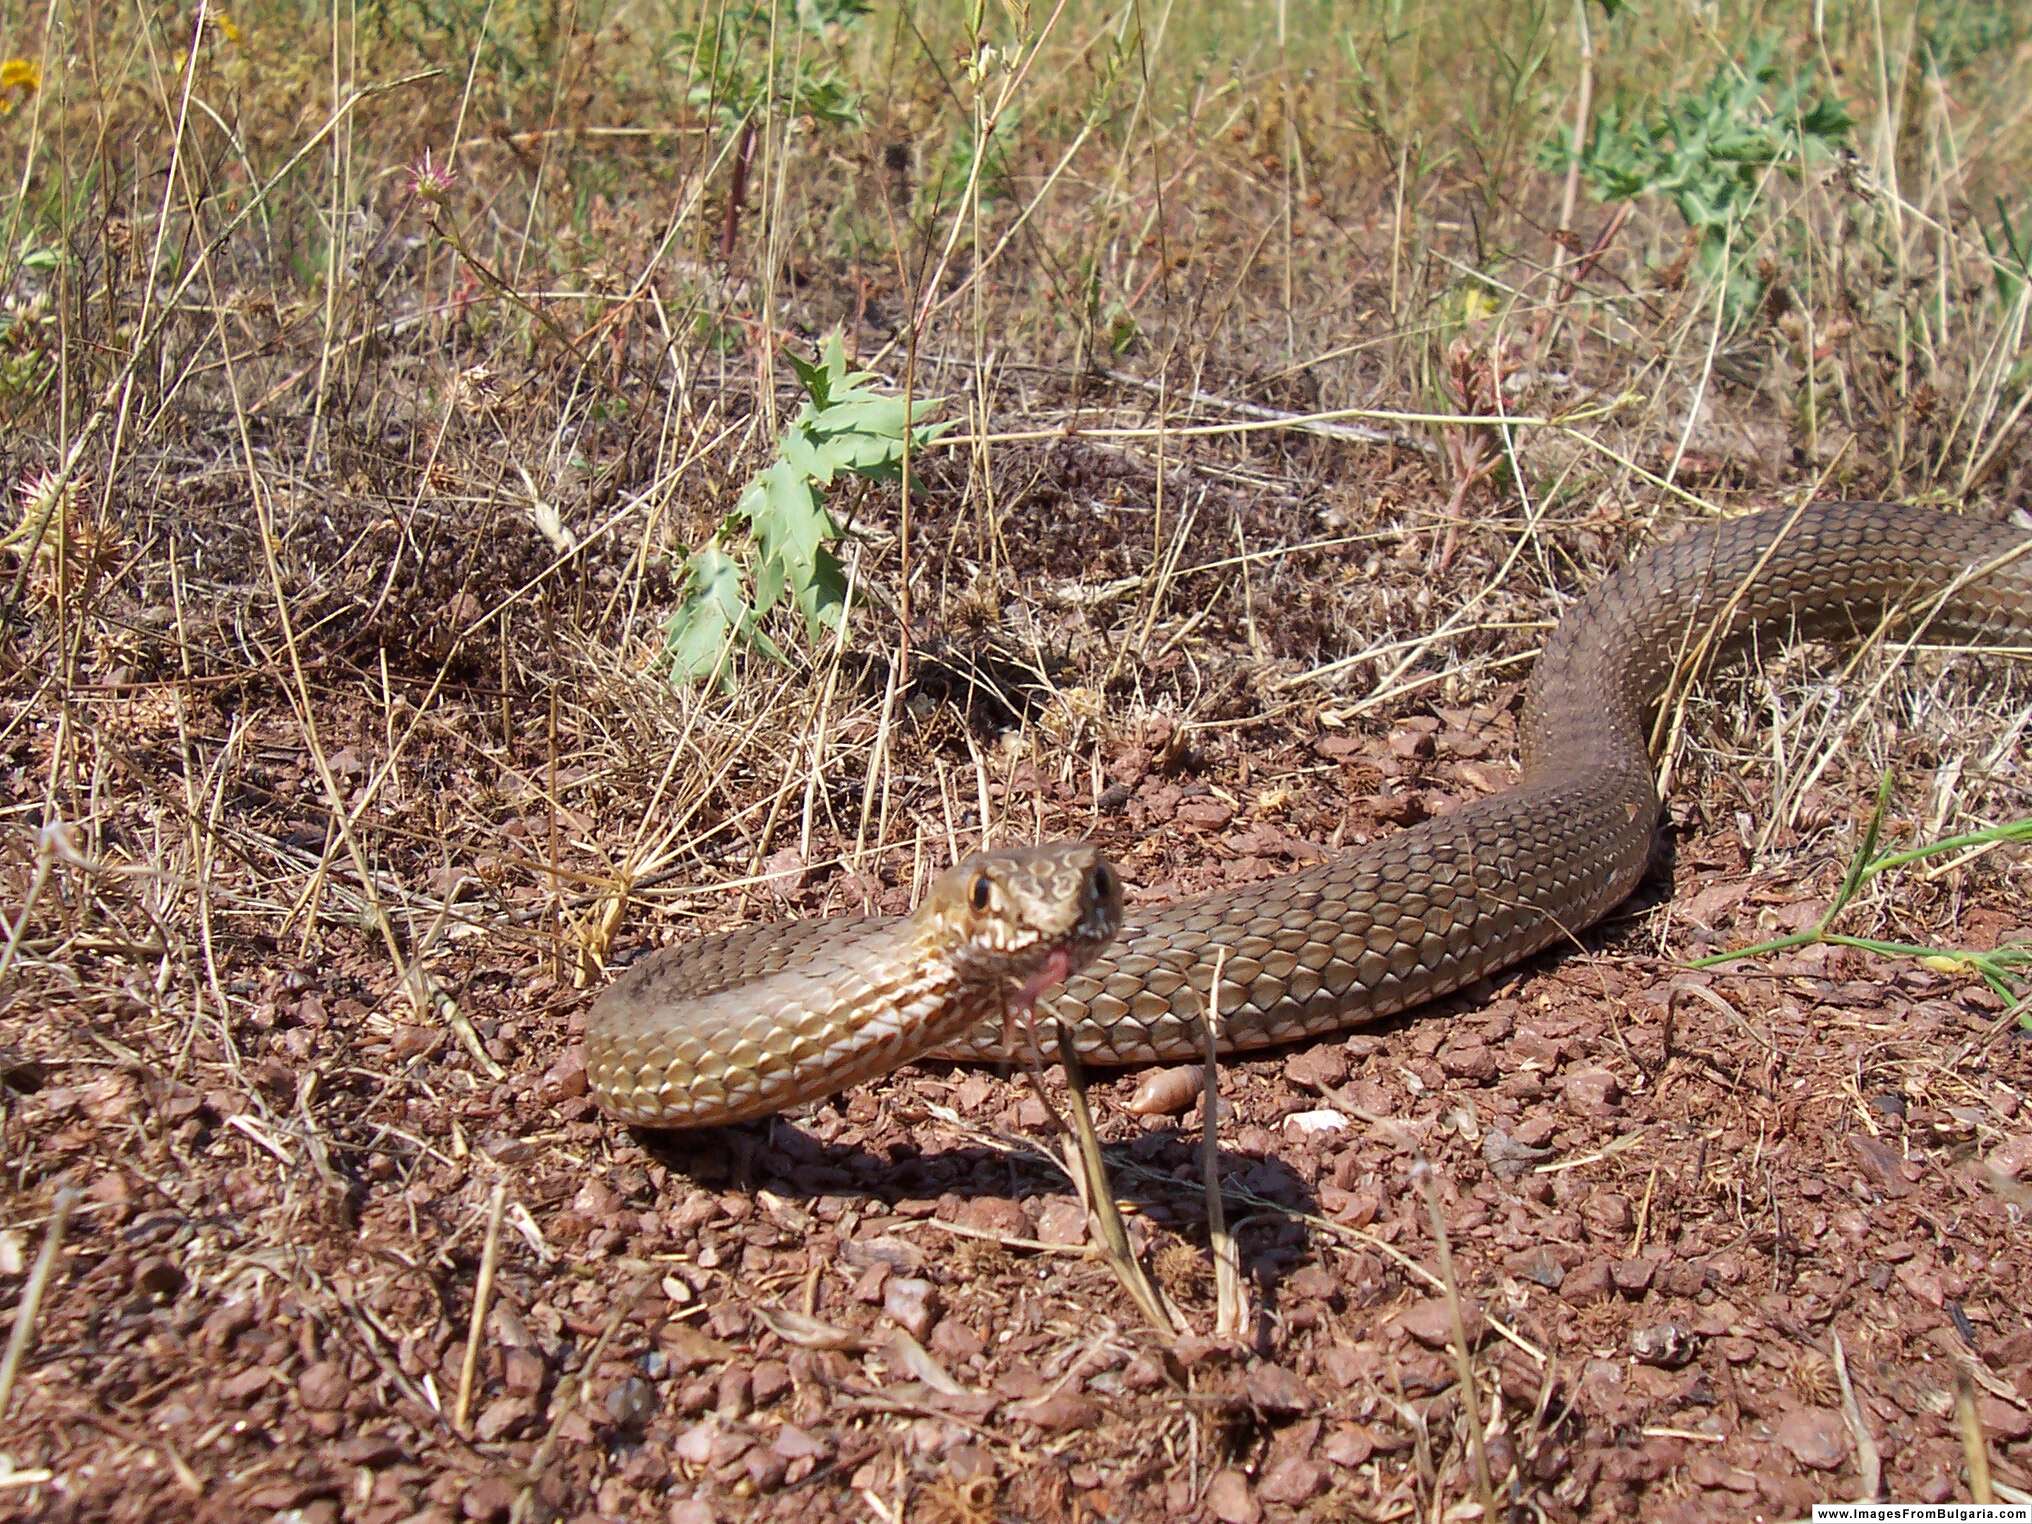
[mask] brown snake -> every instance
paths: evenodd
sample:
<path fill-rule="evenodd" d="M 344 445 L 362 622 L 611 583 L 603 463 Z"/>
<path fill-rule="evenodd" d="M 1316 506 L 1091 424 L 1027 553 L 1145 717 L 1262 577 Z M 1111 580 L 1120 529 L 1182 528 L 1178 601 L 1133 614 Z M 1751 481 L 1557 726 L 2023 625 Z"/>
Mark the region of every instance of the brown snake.
<path fill-rule="evenodd" d="M 2016 528 L 1915 508 L 1861 502 L 1772 512 L 1709 526 L 1633 560 L 1576 603 L 1551 636 L 1532 673 L 1520 726 L 1523 771 L 1513 788 L 1292 874 L 1143 909 L 1122 923 L 1117 880 L 1090 845 L 1061 845 L 977 855 L 945 874 L 911 917 L 809 920 L 737 930 L 650 955 L 614 982 L 589 1012 L 586 1039 L 591 1094 L 609 1116 L 642 1125 L 686 1127 L 741 1120 L 829 1094 L 921 1055 L 998 1060 L 1027 1045 L 1011 1016 L 1054 985 L 1042 1012 L 1067 1022 L 1082 1057 L 1112 1064 L 1195 1057 L 1217 952 L 1224 950 L 1218 1045 L 1231 1053 L 1339 1031 L 1443 995 L 1582 931 L 1628 894 L 1644 871 L 1660 807 L 1648 747 L 1648 719 L 1675 675 L 1787 626 L 1813 638 L 1866 634 L 1888 615 L 1933 643 L 2032 639 L 2032 536 Z"/>

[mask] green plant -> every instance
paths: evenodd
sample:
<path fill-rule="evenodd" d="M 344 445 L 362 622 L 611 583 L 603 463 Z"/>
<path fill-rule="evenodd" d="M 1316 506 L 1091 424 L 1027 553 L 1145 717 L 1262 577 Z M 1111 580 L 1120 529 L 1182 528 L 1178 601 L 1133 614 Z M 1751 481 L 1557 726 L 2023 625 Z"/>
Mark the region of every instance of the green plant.
<path fill-rule="evenodd" d="M 2007 1004 L 2032 999 L 2032 945 L 2009 945 L 1990 952 L 1975 952 L 1888 941 L 1837 933 L 1831 927 L 1870 879 L 1909 864 L 1994 844 L 2032 842 L 2032 816 L 1902 850 L 1875 855 L 1891 793 L 1891 774 L 1884 774 L 1870 824 L 1829 909 L 1813 927 L 1751 946 L 1695 960 L 1690 966 L 1699 970 L 1746 958 L 1760 957 L 1817 943 L 1856 948 L 1891 956 L 1914 958 L 1939 972 L 1973 971 Z M 2032 1029 L 2032 1012 L 2028 1012 L 2023 1023 Z"/>
<path fill-rule="evenodd" d="M 916 213 L 927 222 L 960 200 L 971 182 L 982 205 L 1005 199 L 1011 194 L 1012 172 L 1007 147 L 1016 138 L 1022 112 L 1014 106 L 982 125 L 971 119 L 962 120 L 935 167 L 918 192 Z"/>
<path fill-rule="evenodd" d="M 1539 157 L 1547 168 L 1562 168 L 1576 161 L 1592 192 L 1603 201 L 1635 200 L 1649 194 L 1668 197 L 1696 237 L 1699 273 L 1725 286 L 1724 313 L 1731 323 L 1752 310 L 1762 294 L 1763 282 L 1744 265 L 1745 224 L 1771 171 L 1797 176 L 1799 165 L 1814 154 L 1842 149 L 1853 121 L 1838 100 L 1812 96 L 1810 70 L 1781 81 L 1772 39 L 1756 41 L 1741 64 L 1723 66 L 1703 89 L 1654 106 L 1610 102 L 1595 115 L 1589 140 L 1576 157 L 1564 142 L 1547 142 Z"/>
<path fill-rule="evenodd" d="M 730 258 L 743 209 L 759 119 L 766 114 L 802 116 L 836 127 L 859 126 L 863 120 L 858 93 L 829 62 L 808 57 L 802 47 L 786 45 L 780 30 L 789 26 L 813 41 L 822 41 L 867 13 L 867 0 L 799 0 L 786 8 L 777 0 L 750 0 L 718 6 L 707 26 L 679 31 L 673 40 L 689 58 L 693 82 L 689 94 L 692 104 L 716 116 L 723 126 L 737 131 L 721 243 L 721 256 Z"/>
<path fill-rule="evenodd" d="M 1996 293 L 2001 304 L 2007 309 L 2014 306 L 2028 278 L 2032 278 L 2032 240 L 2020 232 L 2002 196 L 1995 201 L 1998 221 L 1996 232 L 1978 220 L 1978 227 L 1992 262 L 1992 272 Z"/>
<path fill-rule="evenodd" d="M 842 475 L 883 482 L 901 481 L 907 428 L 912 449 L 922 448 L 952 426 L 950 422 L 919 425 L 940 399 L 911 400 L 869 389 L 870 373 L 849 371 L 838 333 L 824 340 L 816 363 L 788 356 L 808 398 L 780 440 L 776 461 L 752 478 L 710 541 L 688 557 L 683 599 L 665 627 L 665 648 L 674 681 L 684 683 L 715 675 L 731 687 L 730 650 L 742 644 L 780 663 L 787 658 L 759 623 L 788 595 L 813 640 L 824 630 L 843 628 L 845 583 L 843 565 L 830 547 L 845 535 L 824 504 L 824 492 Z M 733 548 L 740 538 L 752 543 L 745 561 Z"/>
<path fill-rule="evenodd" d="M 1929 71 L 1942 79 L 1951 77 L 1990 59 L 2009 59 L 2024 33 L 2024 25 L 2013 6 L 1947 3 L 1922 9 L 1917 21 L 1917 39 Z"/>
<path fill-rule="evenodd" d="M 0 407 L 10 419 L 46 396 L 59 371 L 53 298 L 49 293 L 64 257 L 61 250 L 50 244 L 27 243 L 16 249 L 13 266 L 24 294 L 0 314 Z"/>

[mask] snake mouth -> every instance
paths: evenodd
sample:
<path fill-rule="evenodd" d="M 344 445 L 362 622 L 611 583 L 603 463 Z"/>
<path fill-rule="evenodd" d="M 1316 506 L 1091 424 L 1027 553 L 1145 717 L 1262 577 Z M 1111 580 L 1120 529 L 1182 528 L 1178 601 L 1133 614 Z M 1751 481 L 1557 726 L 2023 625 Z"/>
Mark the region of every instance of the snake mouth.
<path fill-rule="evenodd" d="M 1037 969 L 1022 985 L 1012 1006 L 1012 1013 L 1020 1015 L 1029 1011 L 1043 992 L 1067 979 L 1074 970 L 1072 953 L 1061 944 L 1052 948 Z"/>

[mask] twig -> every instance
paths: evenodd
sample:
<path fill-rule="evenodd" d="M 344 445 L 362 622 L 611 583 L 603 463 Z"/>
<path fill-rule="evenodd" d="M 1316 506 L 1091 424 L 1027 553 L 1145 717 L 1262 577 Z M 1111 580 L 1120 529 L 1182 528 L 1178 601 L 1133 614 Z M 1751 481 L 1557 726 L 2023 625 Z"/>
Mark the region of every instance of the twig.
<path fill-rule="evenodd" d="M 1424 1188 L 1434 1237 L 1436 1258 L 1450 1317 L 1457 1378 L 1461 1391 L 1468 1432 L 1469 1452 L 1485 1521 L 1494 1521 L 1498 1516 L 1482 1430 L 1479 1401 L 1462 1302 L 1450 1252 L 1450 1245 L 1433 1167 L 1421 1158 L 1412 1171 Z"/>
<path fill-rule="evenodd" d="M 0 927 L 6 931 L 5 945 L 0 945 L 0 979 L 8 973 L 36 905 L 48 880 L 53 862 L 60 855 L 73 864 L 83 866 L 83 860 L 69 839 L 68 827 L 60 821 L 42 825 L 37 832 L 34 853 L 34 867 L 30 883 L 23 897 L 20 914 L 12 925 L 8 927 L 4 914 L 0 912 Z"/>
<path fill-rule="evenodd" d="M 1218 1035 L 1220 1023 L 1219 996 L 1227 953 L 1225 946 L 1216 948 L 1203 1040 L 1205 1045 L 1202 1141 L 1202 1158 L 1208 1227 L 1216 1278 L 1217 1333 L 1225 1337 L 1240 1335 L 1246 1327 L 1249 1312 L 1246 1292 L 1241 1280 L 1238 1241 L 1227 1225 L 1219 1177 L 1218 1134 Z"/>
<path fill-rule="evenodd" d="M 642 1294 L 640 1286 L 623 1289 L 608 1318 L 577 1371 L 559 1383 L 552 1404 L 553 1417 L 551 1425 L 520 1477 L 521 1485 L 510 1511 L 510 1524 L 520 1524 L 531 1515 L 537 1482 L 546 1472 L 565 1420 L 578 1404 L 610 1341 L 637 1306 Z"/>
<path fill-rule="evenodd" d="M 1089 1207 L 1100 1231 L 1111 1267 L 1153 1327 L 1166 1336 L 1175 1338 L 1181 1331 L 1161 1294 L 1147 1276 L 1130 1241 L 1109 1182 L 1087 1096 L 1085 1077 L 1068 1026 L 1059 1020 L 1054 1024 L 1059 1055 L 1065 1072 L 1075 1137 L 1088 1187 Z"/>
<path fill-rule="evenodd" d="M 1849 1376 L 1843 1344 L 1839 1332 L 1832 1334 L 1832 1359 L 1841 1396 L 1842 1410 L 1857 1450 L 1861 1502 L 1875 1501 L 1882 1494 L 1882 1472 L 1881 1455 L 1861 1410 Z"/>
<path fill-rule="evenodd" d="M 1973 1382 L 1965 1369 L 1957 1372 L 1956 1391 L 1956 1417 L 1968 1472 L 1971 1497 L 1978 1505 L 1992 1505 L 1995 1500 L 1986 1447 L 1975 1399 Z"/>
<path fill-rule="evenodd" d="M 27 554 L 1 607 L 11 611 L 20 601 L 32 566 L 65 487 L 75 478 L 86 451 L 127 395 L 129 386 L 167 324 L 179 314 L 182 296 L 245 223 L 267 205 L 274 190 L 336 130 L 360 104 L 439 75 L 444 71 L 429 67 L 380 84 L 354 89 L 278 170 L 249 195 L 208 244 L 184 268 L 176 284 L 131 343 L 127 358 L 76 432 L 54 481 L 48 484 L 48 502 L 27 535 Z"/>
<path fill-rule="evenodd" d="M 505 1181 L 496 1180 L 490 1197 L 485 1245 L 476 1283 L 468 1336 L 463 1356 L 453 1415 L 453 1426 L 463 1433 L 466 1429 L 481 1343 L 499 1260 L 500 1233 L 505 1203 Z"/>
<path fill-rule="evenodd" d="M 1171 396 L 1198 408 L 1290 425 L 1294 431 L 1348 443 L 1380 445 L 1430 455 L 1438 452 L 1433 442 L 1408 432 L 1379 429 L 1365 424 L 1338 423 L 1312 415 L 1303 415 L 1219 396 L 1196 389 Z M 1102 370 L 1099 377 L 1117 386 L 1164 393 L 1158 383 L 1120 371 Z"/>
<path fill-rule="evenodd" d="M 0 1422 L 5 1420 L 17 1374 L 31 1340 L 39 1309 L 66 1232 L 68 1220 L 80 1194 L 75 1187 L 66 1186 L 57 1191 L 42 1245 L 20 1299 L 4 1356 L 0 1356 Z"/>

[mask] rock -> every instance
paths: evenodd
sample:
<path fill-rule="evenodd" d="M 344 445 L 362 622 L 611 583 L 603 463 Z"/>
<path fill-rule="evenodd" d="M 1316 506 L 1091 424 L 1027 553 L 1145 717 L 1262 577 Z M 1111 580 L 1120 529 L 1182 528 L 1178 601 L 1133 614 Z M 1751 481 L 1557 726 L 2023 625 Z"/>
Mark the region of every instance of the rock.
<path fill-rule="evenodd" d="M 1225 1524 L 1256 1524 L 1261 1517 L 1261 1508 L 1251 1491 L 1246 1477 L 1239 1471 L 1231 1468 L 1222 1470 L 1212 1478 L 1205 1495 L 1206 1506 L 1211 1513 Z"/>
<path fill-rule="evenodd" d="M 185 1286 L 185 1276 L 179 1266 L 165 1255 L 146 1256 L 134 1266 L 131 1282 L 136 1291 L 159 1305 L 166 1303 L 175 1297 Z"/>
<path fill-rule="evenodd" d="M 1448 1046 L 1439 1053 L 1438 1062 L 1443 1073 L 1452 1078 L 1484 1085 L 1495 1077 L 1499 1069 L 1499 1061 L 1494 1051 L 1483 1043 L 1462 1043 Z"/>
<path fill-rule="evenodd" d="M 1175 811 L 1175 819 L 1181 824 L 1197 830 L 1218 830 L 1228 824 L 1234 816 L 1234 808 L 1224 801 L 1211 798 L 1184 800 Z"/>
<path fill-rule="evenodd" d="M 884 1288 L 883 1305 L 885 1313 L 920 1342 L 927 1337 L 940 1309 L 940 1299 L 937 1289 L 930 1281 L 912 1277 L 891 1277 Z"/>
<path fill-rule="evenodd" d="M 1188 1330 L 1173 1343 L 1172 1352 L 1182 1367 L 1191 1369 L 1206 1365 L 1216 1365 L 1235 1359 L 1241 1351 L 1235 1341 Z"/>
<path fill-rule="evenodd" d="M 752 1374 L 743 1367 L 731 1365 L 721 1371 L 715 1386 L 714 1411 L 720 1418 L 734 1420 L 745 1417 L 752 1407 Z"/>
<path fill-rule="evenodd" d="M 588 1083 L 584 1054 L 581 1050 L 573 1049 L 546 1070 L 543 1080 L 543 1088 L 547 1097 L 554 1100 L 575 1099 L 587 1095 Z"/>
<path fill-rule="evenodd" d="M 1292 1054 L 1285 1062 L 1285 1076 L 1295 1084 L 1314 1091 L 1327 1091 L 1345 1082 L 1350 1071 L 1348 1057 L 1343 1047 L 1316 1044 Z"/>
<path fill-rule="evenodd" d="M 2021 1441 L 2032 1435 L 2032 1412 L 1993 1396 L 1984 1396 L 1977 1400 L 1977 1414 L 1983 1429 L 1996 1439 L 2007 1442 Z"/>
<path fill-rule="evenodd" d="M 467 1486 L 460 1500 L 461 1513 L 467 1519 L 484 1521 L 507 1517 L 514 1502 L 514 1487 L 506 1478 L 497 1476 L 479 1478 Z"/>
<path fill-rule="evenodd" d="M 988 1234 L 1012 1237 L 1033 1237 L 1031 1221 L 1019 1203 L 1006 1197 L 979 1196 L 970 1198 L 962 1204 L 955 1219 L 959 1226 Z"/>
<path fill-rule="evenodd" d="M 1688 1475 L 1699 1487 L 1709 1490 L 1721 1489 L 1747 1495 L 1756 1491 L 1756 1478 L 1754 1474 L 1728 1464 L 1715 1456 L 1696 1452 L 1688 1463 Z"/>
<path fill-rule="evenodd" d="M 1006 1411 L 1009 1417 L 1032 1424 L 1048 1432 L 1064 1432 L 1091 1427 L 1101 1415 L 1098 1405 L 1090 1399 L 1073 1392 L 1057 1391 L 1009 1407 Z"/>
<path fill-rule="evenodd" d="M 406 1060 L 428 1055 L 438 1047 L 442 1039 L 440 1030 L 432 1027 L 409 1024 L 404 1024 L 396 1027 L 389 1040 L 390 1056 L 397 1060 Z"/>
<path fill-rule="evenodd" d="M 2017 1181 L 2032 1173 L 2032 1132 L 2014 1136 L 2001 1144 L 1988 1155 L 1986 1161 L 1991 1168 L 2009 1180 Z"/>
<path fill-rule="evenodd" d="M 504 1395 L 488 1403 L 475 1420 L 474 1429 L 475 1437 L 486 1443 L 498 1441 L 512 1432 L 528 1417 L 531 1410 L 529 1398 L 517 1395 Z"/>
<path fill-rule="evenodd" d="M 1377 1351 L 1369 1344 L 1353 1345 L 1336 1344 L 1320 1350 L 1317 1356 L 1320 1371 L 1333 1386 L 1343 1391 L 1353 1391 L 1375 1378 L 1382 1366 Z"/>
<path fill-rule="evenodd" d="M 1349 1127 L 1348 1118 L 1341 1112 L 1328 1108 L 1321 1108 L 1291 1113 L 1284 1118 L 1285 1125 L 1304 1137 L 1343 1131 Z"/>
<path fill-rule="evenodd" d="M 1541 1246 L 1534 1249 L 1511 1254 L 1505 1259 L 1505 1268 L 1510 1274 L 1551 1290 L 1559 1290 L 1566 1276 L 1566 1269 L 1547 1248 Z"/>
<path fill-rule="evenodd" d="M 1611 1266 L 1611 1275 L 1617 1289 L 1628 1296 L 1638 1296 L 1650 1287 L 1657 1274 L 1658 1259 L 1647 1256 L 1639 1256 L 1617 1262 Z"/>
<path fill-rule="evenodd" d="M 1325 1467 L 1305 1457 L 1293 1456 L 1274 1463 L 1266 1472 L 1259 1490 L 1260 1497 L 1266 1501 L 1295 1507 L 1303 1504 L 1325 1489 L 1328 1479 Z"/>
<path fill-rule="evenodd" d="M 1633 1207 L 1628 1197 L 1616 1192 L 1605 1192 L 1590 1198 L 1583 1207 L 1583 1216 L 1596 1236 L 1620 1240 L 1628 1237 L 1634 1224 Z"/>
<path fill-rule="evenodd" d="M 545 1373 L 545 1366 L 542 1357 L 536 1350 L 524 1347 L 511 1347 L 504 1354 L 504 1385 L 509 1392 L 524 1396 L 531 1395 L 541 1390 Z"/>
<path fill-rule="evenodd" d="M 1249 1401 L 1259 1411 L 1274 1415 L 1298 1414 L 1309 1411 L 1314 1405 L 1313 1394 L 1301 1379 L 1289 1369 L 1273 1363 L 1263 1362 L 1251 1366 L 1246 1375 L 1246 1389 Z"/>
<path fill-rule="evenodd" d="M 972 1326 L 955 1317 L 947 1317 L 940 1320 L 934 1329 L 928 1344 L 933 1354 L 947 1361 L 964 1363 L 979 1358 L 986 1350 L 986 1341 Z"/>
<path fill-rule="evenodd" d="M 1777 1441 L 1803 1465 L 1820 1470 L 1834 1470 L 1842 1464 L 1849 1451 L 1848 1433 L 1841 1418 L 1834 1410 L 1822 1408 L 1800 1408 L 1788 1413 L 1776 1423 L 1774 1430 Z"/>
<path fill-rule="evenodd" d="M 796 1425 L 786 1423 L 777 1433 L 771 1444 L 772 1450 L 787 1462 L 804 1457 L 819 1457 L 827 1453 L 827 1444 Z"/>
<path fill-rule="evenodd" d="M 720 1427 L 716 1421 L 708 1420 L 681 1431 L 671 1446 L 672 1454 L 686 1465 L 705 1466 L 711 1459 Z"/>
<path fill-rule="evenodd" d="M 636 1429 L 657 1409 L 656 1391 L 649 1383 L 638 1377 L 630 1376 L 609 1390 L 604 1402 L 609 1418 L 622 1429 Z"/>
<path fill-rule="evenodd" d="M 1606 1298 L 1610 1295 L 1613 1285 L 1613 1268 L 1606 1258 L 1596 1258 L 1584 1262 L 1567 1274 L 1560 1288 L 1562 1296 L 1570 1303 L 1581 1304 Z"/>
<path fill-rule="evenodd" d="M 1492 1128 L 1483 1138 L 1482 1157 L 1493 1175 L 1502 1180 L 1515 1180 L 1529 1173 L 1536 1165 L 1553 1156 L 1554 1149 L 1530 1147 L 1503 1130 Z"/>
<path fill-rule="evenodd" d="M 1686 1363 L 1695 1348 L 1693 1335 L 1684 1325 L 1674 1322 L 1665 1322 L 1632 1330 L 1629 1345 L 1636 1358 L 1647 1364 L 1668 1369 L 1676 1368 Z"/>
<path fill-rule="evenodd" d="M 788 1462 L 772 1450 L 757 1445 L 743 1456 L 743 1465 L 754 1488 L 761 1493 L 773 1492 L 783 1484 L 787 1477 Z"/>
<path fill-rule="evenodd" d="M 1859 1133 L 1851 1137 L 1850 1144 L 1867 1176 L 1885 1196 L 1895 1198 L 1907 1196 L 1912 1189 L 1912 1182 L 1905 1173 L 1905 1161 L 1899 1153 L 1873 1138 Z"/>
<path fill-rule="evenodd" d="M 1088 1213 L 1078 1201 L 1065 1197 L 1056 1197 L 1047 1203 L 1039 1214 L 1035 1235 L 1040 1242 L 1075 1247 L 1086 1244 L 1088 1236 Z"/>
<path fill-rule="evenodd" d="M 1333 1465 L 1349 1468 L 1361 1465 L 1375 1453 L 1375 1446 L 1367 1430 L 1359 1427 L 1345 1427 L 1328 1434 L 1321 1445 L 1321 1452 Z"/>
<path fill-rule="evenodd" d="M 1414 1303 L 1397 1314 L 1394 1321 L 1401 1330 L 1416 1342 L 1433 1349 L 1451 1349 L 1454 1335 L 1453 1317 L 1449 1301 L 1444 1297 L 1430 1297 Z M 1470 1348 L 1478 1343 L 1485 1329 L 1485 1321 L 1479 1307 L 1470 1299 L 1462 1302 L 1462 1319 Z"/>
<path fill-rule="evenodd" d="M 1596 1066 L 1571 1071 L 1562 1085 L 1562 1092 L 1568 1106 L 1580 1115 L 1591 1117 L 1609 1117 L 1620 1113 L 1621 1088 L 1619 1080 L 1608 1070 Z"/>
<path fill-rule="evenodd" d="M 334 1411 L 342 1406 L 350 1388 L 343 1364 L 332 1360 L 323 1360 L 308 1366 L 300 1376 L 297 1385 L 298 1399 L 305 1408 L 314 1411 Z"/>
<path fill-rule="evenodd" d="M 777 1360 L 761 1360 L 755 1365 L 752 1375 L 752 1398 L 758 1407 L 773 1403 L 791 1387 L 791 1378 L 787 1364 Z"/>

